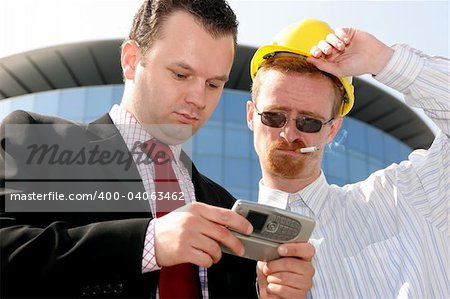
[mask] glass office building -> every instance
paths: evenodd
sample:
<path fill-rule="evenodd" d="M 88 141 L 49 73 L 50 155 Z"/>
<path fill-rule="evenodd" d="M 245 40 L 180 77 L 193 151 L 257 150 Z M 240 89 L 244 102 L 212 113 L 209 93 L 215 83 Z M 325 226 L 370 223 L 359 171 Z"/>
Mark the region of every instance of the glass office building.
<path fill-rule="evenodd" d="M 344 119 L 344 125 L 335 140 L 326 147 L 322 168 L 329 182 L 340 185 L 355 182 L 366 178 L 370 173 L 407 158 L 412 149 L 429 144 L 433 137 L 431 132 L 421 120 L 405 106 L 395 99 L 384 100 L 378 103 L 380 95 L 388 96 L 370 84 L 356 81 L 357 102 L 351 115 Z M 210 119 L 192 139 L 192 159 L 200 171 L 223 186 L 238 198 L 253 200 L 257 199 L 258 183 L 261 177 L 259 162 L 253 147 L 253 136 L 246 123 L 246 101 L 250 99 L 249 87 L 249 78 L 234 70 L 229 82 L 215 111 Z M 79 122 L 89 122 L 108 112 L 111 106 L 120 102 L 123 91 L 119 69 L 112 83 L 104 73 L 102 82 L 86 83 L 76 80 L 77 74 L 73 70 L 71 75 L 78 84 L 58 83 L 48 74 L 44 81 L 51 87 L 34 87 L 19 75 L 23 70 L 15 70 L 13 66 L 21 65 L 16 58 L 15 64 L 11 64 L 11 58 L 0 59 L 0 120 L 13 110 L 21 109 L 49 115 L 56 115 Z M 247 65 L 249 57 L 254 49 L 241 47 L 238 51 L 233 69 L 240 65 Z M 413 132 L 408 133 L 393 121 L 398 121 L 412 128 Z M 98 71 L 110 74 L 101 65 L 101 61 L 96 60 Z M 11 90 L 12 79 L 16 79 L 18 86 L 15 92 Z M 45 70 L 34 62 L 33 67 L 38 68 L 41 75 L 45 75 Z M 45 51 L 38 53 L 40 57 L 44 56 Z M 66 56 L 65 64 L 67 67 L 69 61 Z M 28 72 L 28 81 L 33 76 Z M 28 54 L 28 61 L 33 55 Z M 24 90 L 20 92 L 21 84 Z"/>
<path fill-rule="evenodd" d="M 224 186 L 236 197 L 248 199 L 257 199 L 258 181 L 262 177 L 257 156 L 254 151 L 252 132 L 247 128 L 245 103 L 250 97 L 249 92 L 226 89 L 215 111 L 210 119 L 193 138 L 193 160 L 199 170 L 212 179 Z M 323 168 L 329 182 L 340 185 L 358 181 L 367 177 L 369 173 L 393 163 L 403 160 L 411 152 L 411 148 L 391 136 L 356 119 L 346 118 L 336 141 L 327 147 L 324 158 Z M 89 122 L 109 111 L 111 105 L 120 103 L 124 85 L 105 85 L 101 86 L 62 89 L 25 95 L 0 101 L 0 116 L 1 120 L 9 112 L 19 109 L 50 115 L 56 115 L 79 122 Z"/>

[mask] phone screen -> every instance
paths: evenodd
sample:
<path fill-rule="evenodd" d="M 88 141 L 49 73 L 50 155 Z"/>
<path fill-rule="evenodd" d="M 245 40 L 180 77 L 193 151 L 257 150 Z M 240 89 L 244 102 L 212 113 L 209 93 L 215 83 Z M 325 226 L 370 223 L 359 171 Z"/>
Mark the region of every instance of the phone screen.
<path fill-rule="evenodd" d="M 261 232 L 262 229 L 265 223 L 268 216 L 265 214 L 260 213 L 253 211 L 249 211 L 246 218 L 252 225 L 254 229 L 254 232 L 258 232 L 257 233 Z"/>

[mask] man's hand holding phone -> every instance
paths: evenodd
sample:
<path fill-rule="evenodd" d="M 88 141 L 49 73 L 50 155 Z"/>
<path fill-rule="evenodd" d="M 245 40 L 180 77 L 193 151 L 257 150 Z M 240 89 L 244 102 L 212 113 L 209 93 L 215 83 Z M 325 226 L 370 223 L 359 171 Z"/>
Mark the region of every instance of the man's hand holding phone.
<path fill-rule="evenodd" d="M 312 281 L 315 270 L 312 264 L 312 259 L 315 253 L 315 247 L 308 243 L 291 243 L 278 246 L 278 252 L 282 257 L 278 259 L 267 262 L 258 261 L 257 270 L 259 293 L 261 299 L 270 298 L 305 298 L 312 287 Z"/>
<path fill-rule="evenodd" d="M 220 245 L 225 244 L 232 249 L 233 254 L 240 255 L 244 252 L 243 246 L 238 238 L 227 227 L 243 234 L 249 234 L 252 230 L 250 223 L 243 217 L 227 209 L 213 206 L 198 202 L 187 204 L 168 214 L 159 218 L 155 219 L 155 246 L 156 260 L 159 266 L 170 266 L 182 263 L 192 263 L 199 266 L 208 267 L 220 260 L 222 254 Z"/>
<path fill-rule="evenodd" d="M 269 206 L 246 201 L 238 200 L 234 205 L 232 210 L 246 218 L 253 226 L 253 232 L 249 235 L 243 235 L 231 229 L 232 233 L 241 240 L 245 250 L 244 257 L 258 261 L 257 268 L 258 283 L 260 298 L 304 298 L 312 286 L 312 280 L 314 273 L 314 268 L 311 262 L 316 250 L 313 245 L 307 243 L 315 226 L 314 219 L 294 213 Z M 227 253 L 233 253 L 223 245 L 222 250 Z"/>

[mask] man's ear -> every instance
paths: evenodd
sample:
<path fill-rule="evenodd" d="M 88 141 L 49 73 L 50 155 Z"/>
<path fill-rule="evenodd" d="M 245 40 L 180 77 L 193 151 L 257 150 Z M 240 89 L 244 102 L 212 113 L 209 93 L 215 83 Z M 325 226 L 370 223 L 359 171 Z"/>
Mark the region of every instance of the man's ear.
<path fill-rule="evenodd" d="M 341 127 L 343 122 L 343 118 L 341 117 L 336 117 L 335 121 L 334 119 L 333 121 L 330 127 L 331 127 L 327 138 L 327 143 L 331 142 L 335 137 L 339 131 Z"/>
<path fill-rule="evenodd" d="M 254 106 L 253 102 L 249 100 L 246 104 L 247 112 L 247 124 L 250 130 L 253 131 L 254 131 L 253 115 L 254 111 Z"/>
<path fill-rule="evenodd" d="M 139 55 L 140 51 L 139 47 L 136 42 L 132 40 L 128 40 L 123 44 L 121 54 L 121 64 L 124 78 L 127 80 L 133 80 L 134 78 L 137 65 L 138 62 L 139 64 Z"/>

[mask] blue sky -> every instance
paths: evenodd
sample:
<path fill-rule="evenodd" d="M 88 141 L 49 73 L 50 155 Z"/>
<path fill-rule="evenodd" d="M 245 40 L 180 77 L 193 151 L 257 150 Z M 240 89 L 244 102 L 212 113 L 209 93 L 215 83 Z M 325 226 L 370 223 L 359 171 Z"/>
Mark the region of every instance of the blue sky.
<path fill-rule="evenodd" d="M 352 26 L 372 33 L 387 44 L 398 42 L 407 43 L 431 55 L 450 56 L 449 19 L 450 12 L 449 1 L 293 1 L 229 0 L 230 4 L 235 11 L 240 23 L 238 40 L 241 44 L 257 46 L 271 42 L 276 33 L 285 26 L 305 18 L 317 18 L 325 20 L 334 28 Z M 123 38 L 127 34 L 133 15 L 143 0 L 0 0 L 0 58 L 20 52 L 52 45 L 80 41 L 116 38 Z M 377 84 L 369 77 L 363 77 L 372 83 Z M 400 98 L 397 93 L 389 91 Z"/>

